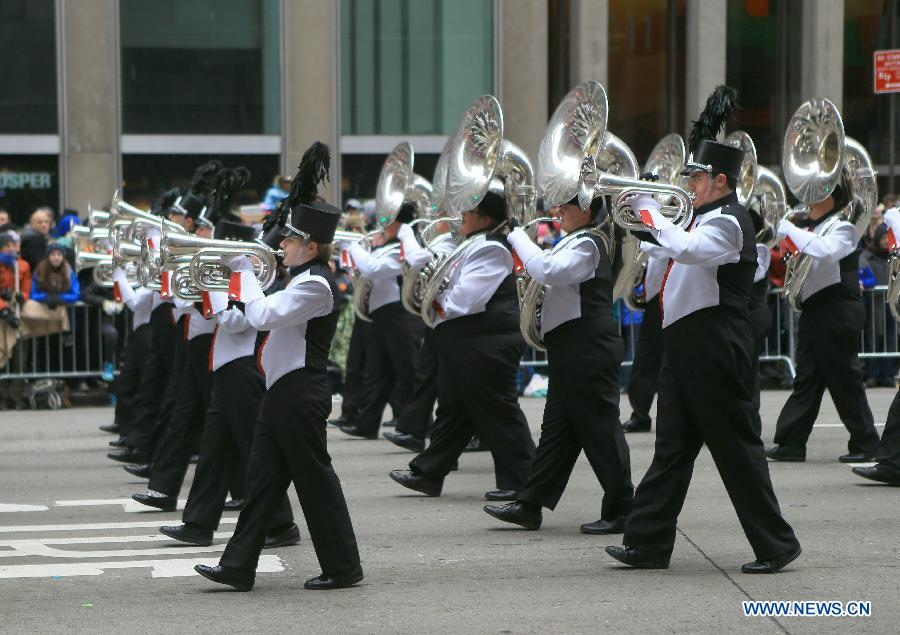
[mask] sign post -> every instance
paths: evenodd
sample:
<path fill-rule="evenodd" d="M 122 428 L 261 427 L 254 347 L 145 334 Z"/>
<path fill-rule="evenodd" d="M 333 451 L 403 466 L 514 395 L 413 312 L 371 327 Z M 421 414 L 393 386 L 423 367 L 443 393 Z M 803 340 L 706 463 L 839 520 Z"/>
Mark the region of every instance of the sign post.
<path fill-rule="evenodd" d="M 896 114 L 895 93 L 900 92 L 900 49 L 874 51 L 873 77 L 875 94 L 889 93 L 889 159 L 890 167 L 889 171 L 888 188 L 890 192 L 894 192 L 895 154 L 895 122 Z"/>

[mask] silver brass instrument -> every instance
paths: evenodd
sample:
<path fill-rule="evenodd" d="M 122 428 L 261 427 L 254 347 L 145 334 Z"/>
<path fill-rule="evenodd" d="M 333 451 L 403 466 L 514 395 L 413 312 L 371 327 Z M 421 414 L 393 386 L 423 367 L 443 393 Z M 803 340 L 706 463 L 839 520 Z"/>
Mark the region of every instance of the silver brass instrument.
<path fill-rule="evenodd" d="M 637 291 L 645 279 L 648 257 L 646 253 L 640 250 L 638 241 L 629 234 L 622 240 L 620 250 L 622 258 L 620 267 L 615 278 L 614 298 L 621 298 L 630 310 L 642 310 L 646 308 L 646 289 L 640 292 Z M 659 182 L 680 186 L 685 181 L 681 173 L 687 157 L 685 142 L 678 133 L 670 133 L 662 138 L 655 146 L 644 165 L 643 172 L 654 174 L 659 178 Z"/>
<path fill-rule="evenodd" d="M 462 212 L 474 209 L 492 187 L 495 178 L 502 182 L 508 216 L 525 225 L 532 220 L 536 207 L 536 194 L 533 168 L 526 154 L 517 146 L 503 136 L 503 112 L 495 96 L 487 95 L 477 99 L 467 108 L 459 125 L 449 144 L 445 207 L 451 219 L 458 219 Z M 485 233 L 480 233 L 462 241 L 451 254 L 438 263 L 430 274 L 422 295 L 420 315 L 428 327 L 434 327 L 437 317 L 434 305 L 436 299 L 449 285 L 449 273 L 472 243 L 485 240 Z"/>
<path fill-rule="evenodd" d="M 877 201 L 877 187 L 872 160 L 863 146 L 845 135 L 840 113 L 832 102 L 824 98 L 814 98 L 802 104 L 789 121 L 785 135 L 782 159 L 782 165 L 786 184 L 803 205 L 787 214 L 793 218 L 808 214 L 808 205 L 821 201 L 831 195 L 837 185 L 841 184 L 849 198 L 849 204 L 840 212 L 818 226 L 815 233 L 822 236 L 828 235 L 840 221 L 851 222 L 859 232 L 864 232 Z M 802 311 L 801 290 L 814 261 L 810 256 L 800 253 L 787 256 L 783 294 L 794 311 Z"/>
<path fill-rule="evenodd" d="M 771 250 L 777 243 L 776 231 L 778 223 L 787 211 L 787 199 L 784 185 L 779 177 L 771 170 L 763 166 L 758 166 L 756 184 L 753 193 L 758 200 L 760 213 L 764 226 L 757 235 L 757 241 L 766 244 Z"/>
<path fill-rule="evenodd" d="M 757 181 L 758 163 L 756 149 L 751 137 L 745 131 L 734 131 L 725 137 L 724 143 L 740 149 L 745 153 L 741 166 L 739 179 L 737 180 L 735 192 L 739 203 L 746 208 L 749 204 L 754 192 Z"/>
<path fill-rule="evenodd" d="M 368 309 L 372 286 L 371 283 L 354 269 L 353 276 L 354 292 L 352 298 L 352 303 L 355 315 L 361 320 L 372 322 Z M 334 238 L 334 242 L 359 242 L 367 249 L 371 249 L 372 241 L 382 230 L 376 230 L 365 235 L 344 230 L 336 230 Z"/>

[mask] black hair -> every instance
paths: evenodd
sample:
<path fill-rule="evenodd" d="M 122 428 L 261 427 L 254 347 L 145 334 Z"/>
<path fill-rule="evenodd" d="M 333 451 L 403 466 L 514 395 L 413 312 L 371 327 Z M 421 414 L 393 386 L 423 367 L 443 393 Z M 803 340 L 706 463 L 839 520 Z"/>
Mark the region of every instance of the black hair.
<path fill-rule="evenodd" d="M 737 182 L 735 178 L 726 174 L 723 172 L 714 169 L 711 173 L 711 178 L 714 178 L 720 174 L 723 174 L 726 178 L 726 182 L 729 187 L 732 191 L 737 189 Z"/>
<path fill-rule="evenodd" d="M 402 205 L 397 213 L 395 220 L 401 223 L 408 223 L 416 217 L 416 205 L 410 202 L 407 202 Z"/>
<path fill-rule="evenodd" d="M 596 221 L 602 216 L 601 212 L 605 212 L 607 208 L 605 198 L 603 195 L 592 199 L 589 209 L 591 213 L 590 218 L 592 222 Z M 580 207 L 577 195 L 564 204 Z"/>
<path fill-rule="evenodd" d="M 477 205 L 477 211 L 481 214 L 485 215 L 495 220 L 499 223 L 507 220 L 506 205 L 504 197 L 492 191 L 488 191 L 483 198 Z"/>

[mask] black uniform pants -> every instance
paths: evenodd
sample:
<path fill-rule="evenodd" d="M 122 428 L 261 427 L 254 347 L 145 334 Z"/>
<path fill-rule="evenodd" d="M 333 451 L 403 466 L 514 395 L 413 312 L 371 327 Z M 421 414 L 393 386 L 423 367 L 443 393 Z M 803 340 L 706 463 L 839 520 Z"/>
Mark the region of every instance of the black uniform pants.
<path fill-rule="evenodd" d="M 762 423 L 760 413 L 761 400 L 760 387 L 759 359 L 764 351 L 767 336 L 771 327 L 772 313 L 764 296 L 761 301 L 751 300 L 750 313 L 751 326 L 753 334 L 753 352 L 752 361 L 753 365 L 752 378 L 752 401 L 754 412 L 755 429 L 757 434 L 761 435 L 762 429 Z"/>
<path fill-rule="evenodd" d="M 376 433 L 380 427 L 385 409 L 394 391 L 398 409 L 395 413 L 401 412 L 412 391 L 415 373 L 414 360 L 416 317 L 408 313 L 399 301 L 381 307 L 371 314 L 374 332 L 366 353 L 365 369 L 358 402 L 358 413 L 347 423 L 354 424 L 363 433 Z"/>
<path fill-rule="evenodd" d="M 798 543 L 791 528 L 782 516 L 771 482 L 763 444 L 754 429 L 751 395 L 748 381 L 752 366 L 751 359 L 752 339 L 746 310 L 713 307 L 687 315 L 665 329 L 664 360 L 660 378 L 655 452 L 651 465 L 637 489 L 623 540 L 625 545 L 667 558 L 673 551 L 677 522 L 691 479 L 695 460 L 702 446 L 707 445 L 746 535 L 758 560 L 768 560 L 792 550 Z"/>
<path fill-rule="evenodd" d="M 627 392 L 632 411 L 631 419 L 640 423 L 651 423 L 650 410 L 657 391 L 658 379 L 663 353 L 663 344 L 659 298 L 658 294 L 647 303 L 638 334 L 632 366 L 627 388 Z"/>
<path fill-rule="evenodd" d="M 151 352 L 153 339 L 151 325 L 147 323 L 140 326 L 131 333 L 126 347 L 124 363 L 121 371 L 115 381 L 115 392 L 116 396 L 115 419 L 120 428 L 120 435 L 127 438 L 129 426 L 134 418 L 138 413 L 137 398 L 142 376 Z"/>
<path fill-rule="evenodd" d="M 136 412 L 129 427 L 128 446 L 147 452 L 152 452 L 154 432 L 158 421 L 165 410 L 162 405 L 166 402 L 164 397 L 171 380 L 179 373 L 176 363 L 176 355 L 180 338 L 177 326 L 172 320 L 172 305 L 165 302 L 152 311 L 150 321 L 152 332 L 152 350 L 141 378 L 141 384 L 135 397 Z"/>
<path fill-rule="evenodd" d="M 450 321 L 437 327 L 435 334 L 438 353 L 438 398 L 441 413 L 433 430 L 429 447 L 410 462 L 411 471 L 441 481 L 454 467 L 474 433 L 490 449 L 495 467 L 495 481 L 497 489 L 521 490 L 528 480 L 535 454 L 535 448 L 526 419 L 518 403 L 516 375 L 525 346 L 520 333 L 474 334 L 461 335 Z"/>
<path fill-rule="evenodd" d="M 540 437 L 531 476 L 525 488 L 519 493 L 518 500 L 554 509 L 564 491 L 579 454 L 583 450 L 604 492 L 600 518 L 611 520 L 630 511 L 634 490 L 631 479 L 629 450 L 619 416 L 619 393 L 618 374 L 623 352 L 622 342 L 611 315 L 606 335 L 588 320 L 574 320 L 556 328 L 545 337 L 548 360 L 549 384 Z"/>
<path fill-rule="evenodd" d="M 900 476 L 900 391 L 898 391 L 890 406 L 885 427 L 882 433 L 877 455 L 879 461 L 878 467 L 889 474 Z"/>
<path fill-rule="evenodd" d="M 437 396 L 437 383 L 438 365 L 434 331 L 428 327 L 424 333 L 421 347 L 418 351 L 415 367 L 416 371 L 413 391 L 397 418 L 396 430 L 401 433 L 410 434 L 419 439 L 424 439 L 432 422 L 435 403 Z"/>
<path fill-rule="evenodd" d="M 221 518 L 225 496 L 231 481 L 236 480 L 243 484 L 246 478 L 255 422 L 265 390 L 264 381 L 257 368 L 255 357 L 249 356 L 233 360 L 213 372 L 213 385 L 200 443 L 199 458 L 183 515 L 184 522 L 213 531 L 217 529 Z M 271 528 L 278 529 L 291 525 L 294 521 L 289 499 L 286 494 L 273 517 Z"/>
<path fill-rule="evenodd" d="M 342 396 L 341 416 L 351 422 L 358 412 L 360 395 L 367 352 L 374 337 L 374 327 L 372 323 L 356 316 L 352 328 L 344 377 L 344 386 Z"/>
<path fill-rule="evenodd" d="M 187 342 L 187 360 L 178 391 L 178 399 L 158 440 L 153 472 L 147 488 L 177 498 L 183 483 L 193 450 L 197 446 L 204 424 L 212 386 L 212 374 L 209 370 L 209 352 L 213 334 L 201 334 Z"/>
<path fill-rule="evenodd" d="M 267 391 L 262 401 L 255 429 L 250 458 L 245 502 L 234 533 L 221 558 L 220 564 L 250 573 L 255 571 L 271 519 L 283 500 L 287 488 L 293 481 L 322 572 L 329 576 L 347 575 L 359 567 L 360 559 L 350 516 L 338 477 L 333 468 L 326 441 L 326 420 L 331 408 L 330 384 L 324 371 L 299 369 L 279 378 Z"/>
<path fill-rule="evenodd" d="M 850 452 L 870 452 L 876 449 L 879 439 L 866 395 L 861 364 L 858 358 L 859 340 L 865 317 L 864 305 L 858 300 L 832 300 L 823 302 L 808 301 L 799 319 L 797 347 L 797 373 L 791 394 L 779 415 L 774 440 L 775 444 L 798 448 L 805 448 L 819 411 L 824 392 L 828 389 L 842 422 L 850 433 L 848 448 Z"/>

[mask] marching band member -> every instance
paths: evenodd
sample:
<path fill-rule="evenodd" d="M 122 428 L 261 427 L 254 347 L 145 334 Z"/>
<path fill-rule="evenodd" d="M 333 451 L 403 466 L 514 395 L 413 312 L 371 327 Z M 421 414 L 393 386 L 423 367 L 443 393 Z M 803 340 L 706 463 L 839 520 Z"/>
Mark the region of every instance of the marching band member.
<path fill-rule="evenodd" d="M 409 463 L 410 471 L 392 471 L 390 477 L 405 487 L 432 496 L 440 496 L 444 478 L 451 470 L 475 433 L 489 447 L 494 461 L 497 489 L 484 494 L 488 500 L 514 500 L 528 480 L 535 450 L 526 419 L 518 403 L 516 375 L 525 346 L 519 328 L 519 312 L 512 256 L 504 236 L 498 231 L 507 221 L 506 203 L 501 195 L 489 191 L 474 209 L 463 213 L 460 233 L 467 238 L 484 232 L 488 239 L 471 243 L 451 272 L 449 286 L 437 299 L 438 320 L 434 329 L 439 358 L 438 397 L 442 414 L 432 433 L 430 446 Z"/>
<path fill-rule="evenodd" d="M 336 303 L 337 286 L 328 264 L 333 239 L 341 210 L 307 196 L 300 200 L 303 191 L 316 188 L 316 180 L 306 185 L 295 179 L 294 188 L 281 209 L 291 210 L 282 230 L 285 267 L 290 267 L 292 276 L 285 289 L 265 297 L 247 257 L 232 258 L 226 263 L 234 272 L 228 298 L 244 302 L 246 319 L 254 329 L 271 331 L 258 355 L 267 386 L 255 426 L 244 503 L 235 531 L 217 566 L 196 565 L 197 572 L 213 581 L 247 591 L 253 587 L 258 560 L 273 515 L 291 481 L 295 485 L 322 573 L 304 583 L 307 589 L 322 590 L 353 586 L 364 577 L 347 504 L 326 448 L 326 419 L 331 409 L 331 390 L 325 369 L 338 318 Z M 327 173 L 328 147 L 318 143 L 303 158 L 318 161 Z"/>
<path fill-rule="evenodd" d="M 757 560 L 742 566 L 744 573 L 775 573 L 799 556 L 801 548 L 789 524 L 783 519 L 772 487 L 762 441 L 755 431 L 750 390 L 752 342 L 748 311 L 756 262 L 755 235 L 750 217 L 737 200 L 734 190 L 743 157 L 742 150 L 713 141 L 734 109 L 734 90 L 720 86 L 715 90 L 690 135 L 692 155 L 684 168 L 694 200 L 694 219 L 686 232 L 659 213 L 659 201 L 643 195 L 633 202 L 652 238 L 670 257 L 660 294 L 664 344 L 659 389 L 656 444 L 652 464 L 638 487 L 621 546 L 608 546 L 607 553 L 624 564 L 639 568 L 667 568 L 674 546 L 677 520 L 691 480 L 694 462 L 704 442 L 708 447 Z"/>
<path fill-rule="evenodd" d="M 885 427 L 882 433 L 876 457 L 878 462 L 873 466 L 868 467 L 858 466 L 852 468 L 853 473 L 867 479 L 895 486 L 900 486 L 900 390 L 895 396 L 890 406 Z M 892 249 L 896 248 L 896 236 L 900 234 L 900 208 L 891 208 L 884 213 L 884 220 L 889 229 L 889 243 Z"/>
<path fill-rule="evenodd" d="M 778 418 L 773 447 L 766 451 L 771 460 L 805 462 L 807 442 L 818 414 L 824 392 L 828 389 L 842 422 L 849 432 L 848 453 L 839 457 L 840 462 L 864 462 L 874 459 L 879 440 L 865 390 L 861 363 L 858 358 L 860 333 L 864 325 L 865 315 L 858 278 L 859 235 L 852 223 L 841 220 L 827 236 L 814 233 L 817 227 L 843 210 L 850 201 L 845 185 L 838 185 L 833 193 L 820 202 L 809 205 L 809 216 L 795 224 L 784 218 L 778 225 L 778 239 L 790 239 L 788 246 L 812 258 L 812 266 L 800 293 L 804 306 L 797 327 L 796 374 L 792 392 Z"/>
<path fill-rule="evenodd" d="M 202 546 L 210 545 L 221 518 L 230 475 L 236 473 L 235 480 L 245 482 L 255 421 L 265 390 L 264 381 L 255 361 L 259 332 L 248 322 L 241 304 L 230 302 L 226 292 L 205 293 L 204 308 L 215 317 L 216 323 L 208 359 L 213 384 L 200 443 L 200 453 L 191 489 L 184 511 L 182 526 L 162 526 L 159 532 L 179 541 Z M 295 524 L 289 500 L 285 494 L 274 515 L 266 541 L 266 547 L 285 546 L 299 541 L 299 530 Z M 252 241 L 258 233 L 252 227 L 227 220 L 216 223 L 215 238 Z"/>
<path fill-rule="evenodd" d="M 621 533 L 633 499 L 629 451 L 619 419 L 619 368 L 624 356 L 624 347 L 613 312 L 613 275 L 608 252 L 602 239 L 594 233 L 585 233 L 554 253 L 543 250 L 519 227 L 507 237 L 532 279 L 548 286 L 542 308 L 541 334 L 547 349 L 549 385 L 541 432 L 531 476 L 514 501 L 503 506 L 488 505 L 483 508 L 490 516 L 531 529 L 539 529 L 542 521 L 541 506 L 553 510 L 561 497 L 580 452 L 584 451 L 604 492 L 599 521 L 580 526 L 582 533 L 600 534 Z M 595 225 L 604 206 L 602 197 L 595 198 L 589 209 L 581 211 L 577 197 L 558 208 L 563 230 L 568 234 Z"/>
<path fill-rule="evenodd" d="M 429 426 L 432 421 L 437 394 L 437 384 L 438 364 L 434 330 L 426 327 L 415 363 L 415 378 L 413 391 L 400 412 L 396 416 L 397 422 L 395 431 L 387 431 L 383 433 L 384 438 L 399 446 L 419 453 L 425 449 L 425 440 Z M 412 229 L 408 224 L 404 224 L 397 233 L 403 247 L 402 257 L 413 270 L 407 275 L 417 275 L 420 270 L 431 261 L 433 254 L 429 249 L 419 244 Z M 434 245 L 435 253 L 442 255 L 448 255 L 456 248 L 456 243 L 448 237 Z"/>
<path fill-rule="evenodd" d="M 769 287 L 768 274 L 771 258 L 771 251 L 765 242 L 756 242 L 757 264 L 751 296 L 750 310 L 750 318 L 753 335 L 753 380 L 752 399 L 754 410 L 755 430 L 760 436 L 762 432 L 762 422 L 760 414 L 761 399 L 759 370 L 760 364 L 760 358 L 764 352 L 766 339 L 771 327 L 773 317 L 768 302 L 768 291 Z M 755 209 L 747 209 L 758 237 L 764 225 L 761 215 Z"/>
<path fill-rule="evenodd" d="M 624 432 L 650 432 L 652 422 L 650 411 L 658 386 L 658 378 L 663 356 L 663 342 L 659 298 L 659 291 L 669 258 L 660 254 L 659 248 L 651 243 L 641 242 L 640 249 L 648 254 L 647 264 L 643 283 L 646 303 L 635 346 L 634 357 L 626 391 L 632 411 L 630 418 L 622 424 Z"/>
<path fill-rule="evenodd" d="M 394 393 L 396 397 L 397 412 L 402 409 L 412 390 L 415 372 L 413 357 L 418 320 L 404 309 L 400 297 L 402 282 L 402 266 L 399 252 L 396 248 L 399 241 L 397 235 L 400 227 L 413 220 L 415 206 L 410 205 L 401 207 L 393 221 L 383 228 L 384 243 L 369 252 L 357 242 L 349 246 L 350 257 L 359 273 L 372 283 L 367 306 L 373 327 L 372 337 L 366 350 L 362 381 L 359 390 L 357 409 L 345 421 L 340 429 L 347 435 L 371 439 L 377 438 L 385 407 Z M 343 241 L 337 245 L 342 250 L 348 246 Z"/>

